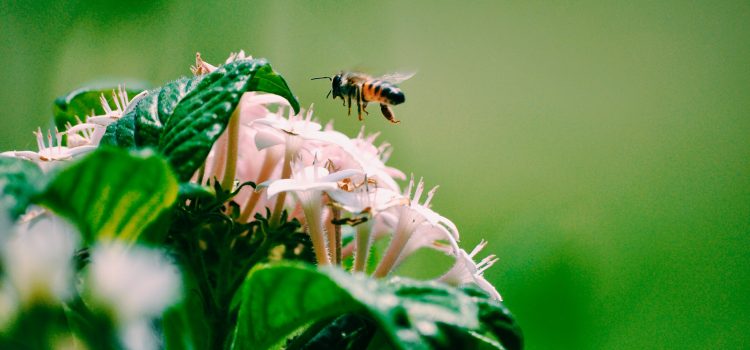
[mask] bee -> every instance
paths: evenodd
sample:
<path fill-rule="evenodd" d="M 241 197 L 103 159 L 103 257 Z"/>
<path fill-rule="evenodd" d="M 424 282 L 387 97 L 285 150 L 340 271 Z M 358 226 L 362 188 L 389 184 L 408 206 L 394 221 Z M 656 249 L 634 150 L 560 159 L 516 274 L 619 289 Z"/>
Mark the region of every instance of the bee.
<path fill-rule="evenodd" d="M 400 123 L 400 121 L 395 119 L 393 111 L 390 106 L 400 104 L 405 102 L 405 94 L 395 85 L 412 77 L 415 73 L 405 74 L 391 74 L 374 78 L 366 74 L 358 72 L 342 72 L 332 77 L 324 77 L 312 78 L 312 80 L 321 79 L 329 79 L 332 86 L 326 97 L 333 95 L 334 100 L 338 97 L 342 99 L 344 106 L 348 106 L 348 115 L 351 115 L 352 99 L 356 102 L 358 117 L 360 121 L 363 120 L 362 112 L 369 113 L 366 109 L 368 103 L 379 103 L 381 112 L 386 119 L 395 124 Z"/>

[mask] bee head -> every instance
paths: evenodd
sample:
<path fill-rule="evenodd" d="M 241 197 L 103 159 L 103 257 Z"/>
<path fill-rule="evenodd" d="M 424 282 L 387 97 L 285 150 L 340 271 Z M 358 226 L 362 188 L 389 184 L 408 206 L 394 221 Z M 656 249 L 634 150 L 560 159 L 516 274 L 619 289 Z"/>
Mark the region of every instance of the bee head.
<path fill-rule="evenodd" d="M 312 78 L 311 80 L 325 79 L 329 79 L 332 83 L 332 88 L 328 93 L 326 96 L 327 99 L 333 92 L 333 98 L 335 99 L 337 95 L 341 97 L 340 88 L 341 74 L 339 74 L 332 78 L 333 77 L 326 77 L 328 76 Z M 343 95 L 342 98 L 343 100 Z"/>
<path fill-rule="evenodd" d="M 335 75 L 332 80 L 332 90 L 331 90 L 334 100 L 337 96 L 343 99 L 344 97 L 341 90 L 342 84 L 342 73 Z"/>

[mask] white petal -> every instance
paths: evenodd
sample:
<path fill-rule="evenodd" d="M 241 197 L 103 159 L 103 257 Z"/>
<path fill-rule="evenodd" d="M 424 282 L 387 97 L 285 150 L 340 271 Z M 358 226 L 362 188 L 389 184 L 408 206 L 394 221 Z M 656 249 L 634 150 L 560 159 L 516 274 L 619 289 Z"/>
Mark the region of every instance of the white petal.
<path fill-rule="evenodd" d="M 360 170 L 356 169 L 346 169 L 321 177 L 319 181 L 324 182 L 334 182 L 338 181 L 357 175 L 361 175 L 364 173 Z"/>
<path fill-rule="evenodd" d="M 296 191 L 302 185 L 299 181 L 292 179 L 279 179 L 273 181 L 268 184 L 267 193 L 268 198 L 270 198 L 281 192 L 292 191 Z"/>
<path fill-rule="evenodd" d="M 258 130 L 255 136 L 255 143 L 258 150 L 262 150 L 266 148 L 285 143 L 284 137 L 277 133 L 271 132 L 267 130 Z"/>

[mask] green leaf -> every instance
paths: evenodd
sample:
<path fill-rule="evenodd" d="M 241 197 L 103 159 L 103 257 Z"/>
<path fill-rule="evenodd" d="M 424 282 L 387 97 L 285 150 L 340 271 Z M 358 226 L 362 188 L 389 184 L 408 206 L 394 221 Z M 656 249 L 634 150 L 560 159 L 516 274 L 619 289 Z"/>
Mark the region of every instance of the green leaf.
<path fill-rule="evenodd" d="M 135 141 L 138 147 L 158 146 L 163 127 L 167 120 L 172 114 L 179 101 L 192 90 L 201 79 L 200 76 L 192 79 L 184 77 L 169 83 L 162 87 L 151 91 L 139 102 L 135 108 Z"/>
<path fill-rule="evenodd" d="M 186 292 L 181 302 L 165 311 L 161 322 L 164 335 L 165 345 L 165 349 L 170 350 L 184 349 L 189 350 L 210 349 L 211 330 L 203 304 L 204 296 L 200 294 L 200 289 L 194 276 L 187 269 L 181 268 Z"/>
<path fill-rule="evenodd" d="M 32 198 L 40 189 L 44 176 L 39 166 L 32 162 L 24 159 L 0 156 L 0 210 L 7 210 L 11 218 L 14 219 L 25 213 L 26 209 Z"/>
<path fill-rule="evenodd" d="M 291 343 L 287 346 L 287 350 L 302 348 L 306 350 L 325 349 L 356 350 L 366 348 L 370 342 L 377 328 L 369 318 L 365 316 L 353 314 L 346 314 L 336 319 L 332 322 L 325 320 L 322 329 L 316 325 L 307 329 L 303 334 L 293 339 Z M 305 334 L 311 331 L 314 331 L 311 335 Z"/>
<path fill-rule="evenodd" d="M 213 188 L 208 186 L 203 186 L 193 182 L 184 182 L 179 184 L 179 197 L 184 199 L 195 198 L 208 199 L 212 199 L 216 198 L 217 194 Z"/>
<path fill-rule="evenodd" d="M 337 285 L 335 281 L 309 268 L 290 266 L 277 266 L 257 269 L 252 272 L 241 290 L 243 297 L 239 312 L 234 344 L 234 349 L 265 349 L 282 340 L 289 334 L 308 323 L 357 310 L 360 306 L 346 290 Z"/>
<path fill-rule="evenodd" d="M 126 149 L 131 148 L 135 148 L 136 145 L 135 140 L 135 112 L 131 111 L 123 116 L 115 122 L 107 126 L 105 133 L 100 141 L 100 145 L 105 146 L 113 146 Z"/>
<path fill-rule="evenodd" d="M 266 349 L 279 342 L 295 330 L 314 322 L 352 312 L 360 312 L 372 318 L 395 346 L 402 349 L 450 348 L 455 345 L 443 331 L 447 327 L 456 330 L 466 331 L 478 329 L 477 308 L 469 297 L 457 290 L 437 283 L 399 280 L 388 283 L 361 275 L 354 275 L 337 268 L 322 268 L 318 270 L 305 266 L 276 265 L 257 268 L 250 273 L 242 290 L 242 299 L 234 342 L 235 349 Z"/>
<path fill-rule="evenodd" d="M 243 93 L 250 91 L 262 91 L 277 94 L 289 100 L 295 111 L 299 111 L 299 105 L 281 76 L 274 72 L 265 60 L 238 60 L 222 66 L 212 73 L 205 76 L 177 105 L 165 124 L 159 143 L 159 150 L 166 156 L 180 180 L 187 181 L 203 162 L 208 154 L 213 144 L 223 132 Z"/>
<path fill-rule="evenodd" d="M 105 147 L 99 149 L 57 174 L 38 198 L 38 202 L 59 214 L 68 218 L 77 225 L 87 243 L 93 243 L 96 239 L 117 237 L 129 241 L 135 241 L 144 228 L 159 216 L 162 211 L 170 207 L 177 197 L 178 189 L 177 181 L 164 160 L 150 151 L 135 153 L 115 148 Z"/>
<path fill-rule="evenodd" d="M 481 324 L 481 328 L 485 333 L 494 336 L 507 350 L 519 350 L 523 348 L 523 337 L 521 329 L 512 314 L 502 302 L 492 299 L 482 290 L 474 286 L 466 286 L 461 289 L 466 295 L 470 296 L 479 308 L 479 319 Z"/>
<path fill-rule="evenodd" d="M 277 95 L 284 98 L 289 102 L 295 113 L 299 113 L 300 108 L 299 103 L 296 98 L 292 93 L 288 85 L 281 75 L 275 72 L 268 63 L 261 65 L 251 82 L 246 91 L 261 91 Z"/>
<path fill-rule="evenodd" d="M 103 94 L 110 106 L 115 106 L 113 95 L 117 88 L 81 88 L 73 91 L 63 96 L 57 98 L 54 102 L 53 109 L 55 124 L 60 130 L 64 130 L 67 122 L 73 125 L 77 124 L 76 116 L 83 121 L 86 116 L 105 114 L 100 99 Z M 126 89 L 127 97 L 132 98 L 140 92 L 140 90 Z"/>

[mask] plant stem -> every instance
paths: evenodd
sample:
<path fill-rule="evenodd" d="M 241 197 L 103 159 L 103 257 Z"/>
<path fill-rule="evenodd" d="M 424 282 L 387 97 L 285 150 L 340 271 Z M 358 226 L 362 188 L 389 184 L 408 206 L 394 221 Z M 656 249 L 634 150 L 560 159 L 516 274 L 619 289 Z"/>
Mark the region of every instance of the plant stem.
<path fill-rule="evenodd" d="M 331 263 L 329 255 L 327 251 L 326 240 L 321 221 L 320 205 L 319 201 L 309 201 L 312 202 L 303 204 L 303 208 L 309 231 L 310 236 L 319 266 L 331 265 Z"/>
<path fill-rule="evenodd" d="M 373 274 L 374 277 L 381 278 L 388 275 L 395 264 L 402 251 L 409 239 L 412 227 L 405 222 L 404 218 L 400 218 L 399 223 L 392 239 L 378 266 Z"/>
<path fill-rule="evenodd" d="M 353 271 L 364 272 L 368 258 L 370 249 L 371 237 L 371 231 L 372 223 L 369 221 L 356 226 L 355 248 L 356 250 Z"/>
<path fill-rule="evenodd" d="M 206 174 L 209 176 L 207 183 L 210 185 L 214 179 L 223 178 L 224 168 L 226 161 L 226 152 L 222 151 L 225 150 L 227 146 L 227 134 L 225 133 L 221 135 L 214 145 L 213 148 L 215 151 L 214 157 L 210 168 L 207 168 Z"/>
<path fill-rule="evenodd" d="M 278 157 L 274 157 L 272 153 L 267 149 L 265 156 L 260 172 L 256 181 L 257 184 L 264 182 L 269 179 L 278 161 Z M 244 206 L 238 222 L 247 222 L 253 212 L 255 212 L 255 208 L 261 196 L 261 192 L 253 191 Z"/>
<path fill-rule="evenodd" d="M 335 252 L 334 256 L 335 258 L 335 262 L 337 265 L 341 265 L 342 259 L 342 242 L 341 229 L 341 225 L 336 224 L 334 228 L 335 244 Z M 333 214 L 334 220 L 338 220 L 340 217 L 340 209 L 336 208 L 333 208 Z"/>
<path fill-rule="evenodd" d="M 276 203 L 269 222 L 272 227 L 276 227 L 279 223 L 279 222 L 283 208 L 285 202 L 286 192 L 282 192 L 277 195 Z M 285 154 L 283 168 L 282 170 L 281 179 L 286 179 L 290 178 L 291 172 L 291 164 L 292 152 L 287 151 Z M 318 217 L 318 221 L 320 220 Z"/>
<path fill-rule="evenodd" d="M 238 152 L 238 144 L 240 123 L 239 108 L 236 108 L 232 115 L 230 117 L 227 133 L 228 138 L 226 152 L 226 161 L 221 185 L 223 189 L 232 192 L 235 177 Z"/>

